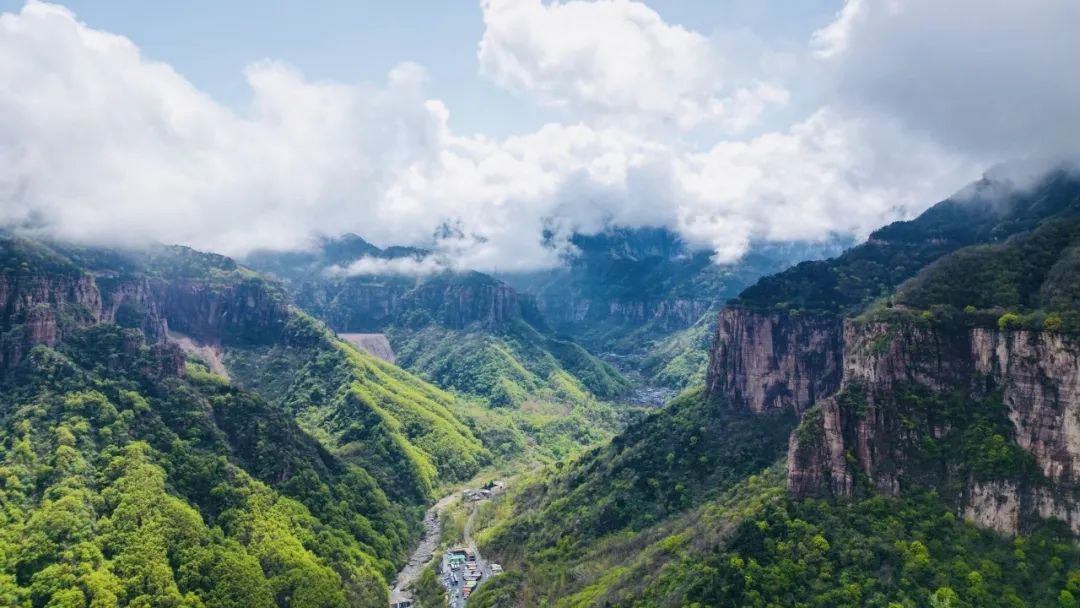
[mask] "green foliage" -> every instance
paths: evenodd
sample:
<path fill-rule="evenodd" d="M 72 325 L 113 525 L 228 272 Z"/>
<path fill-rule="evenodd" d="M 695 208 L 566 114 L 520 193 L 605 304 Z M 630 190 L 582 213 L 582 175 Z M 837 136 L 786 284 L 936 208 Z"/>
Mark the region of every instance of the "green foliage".
<path fill-rule="evenodd" d="M 411 588 L 415 603 L 421 608 L 443 608 L 446 604 L 446 594 L 445 589 L 438 579 L 434 566 L 441 558 L 440 554 L 433 557 L 433 563 L 430 567 L 424 568 L 417 580 Z"/>
<path fill-rule="evenodd" d="M 897 303 L 912 308 L 943 307 L 954 311 L 963 308 L 967 323 L 978 325 L 998 314 L 998 327 L 1002 329 L 1043 329 L 1047 318 L 1053 331 L 1080 331 L 1080 317 L 1076 311 L 1080 296 L 1080 219 L 1070 218 L 1045 221 L 1032 230 L 999 243 L 965 248 L 943 258 L 900 287 L 896 296 Z"/>
<path fill-rule="evenodd" d="M 762 416 L 728 410 L 724 405 L 706 400 L 701 389 L 686 393 L 666 408 L 633 425 L 607 445 L 588 452 L 567 465 L 548 470 L 519 485 L 514 501 L 512 517 L 493 532 L 485 548 L 496 551 L 501 561 L 518 562 L 531 559 L 539 563 L 579 558 L 603 539 L 640 530 L 682 512 L 774 462 L 784 452 L 794 421 L 790 415 Z"/>
<path fill-rule="evenodd" d="M 510 572 L 498 576 L 488 581 L 483 585 L 477 588 L 476 592 L 471 595 L 468 601 L 469 606 L 475 608 L 496 608 L 502 606 L 510 606 L 519 605 L 521 588 L 524 576 L 519 572 Z"/>
<path fill-rule="evenodd" d="M 948 304 L 958 309 L 970 304 L 980 308 L 990 305 L 1008 306 L 1039 292 L 1040 279 L 1056 266 L 1051 260 L 1075 233 L 1075 218 L 1080 209 L 1080 182 L 1063 172 L 1051 175 L 1035 188 L 1003 196 L 992 188 L 969 199 L 952 199 L 939 203 L 914 220 L 894 223 L 873 233 L 868 241 L 830 260 L 801 263 L 782 273 L 766 277 L 741 293 L 735 301 L 738 305 L 765 310 L 783 309 L 822 313 L 856 313 L 875 299 L 891 294 L 892 290 L 935 260 L 969 245 L 994 242 L 1039 227 L 1039 236 L 1000 246 L 996 245 L 967 249 L 941 261 L 896 301 L 911 307 L 926 309 L 932 304 Z M 1060 310 L 1079 296 L 1074 292 L 1080 267 L 1080 256 L 1074 248 L 1061 258 L 1063 266 L 1054 270 L 1052 284 L 1065 288 L 1063 292 L 1049 288 L 1042 297 L 1061 301 Z"/>
<path fill-rule="evenodd" d="M 710 309 L 691 327 L 671 334 L 659 341 L 650 348 L 648 354 L 638 366 L 642 374 L 654 384 L 680 390 L 699 384 L 704 383 L 709 357 L 709 351 L 715 327 L 716 312 Z"/>
<path fill-rule="evenodd" d="M 230 349 L 225 355 L 231 371 L 240 382 L 302 420 L 306 426 L 346 460 L 364 466 L 393 499 L 419 505 L 431 498 L 438 483 L 470 478 L 489 457 L 488 452 L 450 410 L 455 400 L 452 396 L 375 357 L 360 352 L 331 335 L 321 323 L 297 311 L 292 311 L 283 342 L 265 347 Z"/>
<path fill-rule="evenodd" d="M 99 325 L 76 334 L 57 350 L 38 347 L 22 365 L 0 377 L 0 432 L 0 595 L 9 606 L 173 606 L 208 607 L 287 606 L 337 607 L 386 604 L 385 581 L 413 537 L 402 512 L 390 503 L 366 473 L 331 456 L 282 413 L 257 398 L 215 380 L 162 376 L 152 364 L 154 352 L 131 341 L 131 330 Z"/>
<path fill-rule="evenodd" d="M 1034 482 L 1042 477 L 1032 455 L 1015 443 L 1015 428 L 1007 415 L 1008 410 L 998 392 L 982 398 L 973 398 L 964 390 L 940 393 L 912 384 L 905 383 L 896 387 L 892 397 L 896 409 L 904 414 L 899 421 L 916 440 L 899 446 L 895 457 L 909 464 L 908 481 L 939 489 L 944 496 L 954 496 L 971 480 L 999 480 L 1004 479 Z"/>
<path fill-rule="evenodd" d="M 1009 312 L 1000 316 L 997 321 L 997 325 L 999 329 L 1004 330 L 1015 329 L 1019 327 L 1021 319 L 1016 313 Z"/>
<path fill-rule="evenodd" d="M 1045 524 L 1028 536 L 1008 540 L 958 519 L 932 494 L 914 494 L 901 499 L 874 497 L 845 507 L 817 500 L 775 502 L 766 507 L 763 512 L 742 522 L 733 537 L 715 552 L 691 557 L 667 574 L 673 579 L 656 584 L 684 588 L 683 604 L 758 606 L 827 606 L 834 607 L 945 606 L 978 608 L 1057 605 L 1064 592 L 1073 595 L 1080 584 L 1080 550 L 1063 525 Z"/>
<path fill-rule="evenodd" d="M 519 407 L 527 400 L 536 398 L 581 403 L 594 397 L 611 398 L 626 392 L 629 387 L 627 380 L 610 367 L 590 355 L 575 344 L 544 336 L 526 323 L 518 321 L 496 331 L 476 329 L 455 330 L 433 325 L 418 330 L 396 329 L 389 333 L 400 364 L 444 388 L 486 399 L 493 407 Z"/>

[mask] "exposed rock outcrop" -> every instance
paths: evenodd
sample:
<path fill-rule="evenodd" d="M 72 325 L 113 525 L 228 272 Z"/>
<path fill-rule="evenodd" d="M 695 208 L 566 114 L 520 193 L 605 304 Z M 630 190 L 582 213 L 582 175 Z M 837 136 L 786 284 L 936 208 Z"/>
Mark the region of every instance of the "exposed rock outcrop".
<path fill-rule="evenodd" d="M 339 335 L 339 337 L 361 350 L 390 363 L 396 363 L 396 357 L 392 347 L 385 334 L 377 333 L 344 333 Z"/>
<path fill-rule="evenodd" d="M 92 277 L 86 275 L 60 274 L 49 276 L 10 273 L 0 275 L 0 368 L 8 368 L 18 363 L 36 345 L 54 346 L 68 333 L 79 327 L 98 322 L 101 316 L 101 295 Z"/>
<path fill-rule="evenodd" d="M 171 326 L 205 344 L 218 344 L 228 340 L 270 340 L 276 338 L 284 324 L 286 312 L 284 297 L 261 280 L 215 283 L 210 281 L 149 279 L 142 277 L 95 276 L 87 273 L 27 274 L 0 274 L 0 369 L 9 368 L 19 363 L 33 347 L 38 345 L 55 346 L 78 329 L 101 323 L 109 323 L 140 330 L 151 347 L 165 345 Z M 163 348 L 154 353 L 164 372 L 182 370 L 182 352 L 178 349 Z"/>
<path fill-rule="evenodd" d="M 843 353 L 842 321 L 836 316 L 792 315 L 780 312 L 763 313 L 739 308 L 728 308 L 721 311 L 707 375 L 707 386 L 710 393 L 719 396 L 734 407 L 748 408 L 756 413 L 789 408 L 800 414 L 819 399 L 834 392 L 840 385 Z"/>
<path fill-rule="evenodd" d="M 287 317 L 287 304 L 284 294 L 261 279 L 253 279 L 217 283 L 209 281 L 189 280 L 155 281 L 152 287 L 158 306 L 165 316 L 169 328 L 190 336 L 201 343 L 215 345 L 235 341 L 254 343 L 267 343 L 279 339 Z"/>
<path fill-rule="evenodd" d="M 509 285 L 481 273 L 446 273 L 417 280 L 400 277 L 357 277 L 336 281 L 314 281 L 297 286 L 296 297 L 298 305 L 315 313 L 337 331 L 351 333 L 379 333 L 391 326 L 416 328 L 436 324 L 453 329 L 475 326 L 491 329 L 522 318 L 536 325 L 542 325 L 542 318 L 533 299 L 520 294 Z"/>
<path fill-rule="evenodd" d="M 877 492 L 894 496 L 910 485 L 958 489 L 953 497 L 959 511 L 977 523 L 1011 534 L 1021 530 L 1036 516 L 1061 518 L 1080 532 L 1080 503 L 1073 493 L 1080 476 L 1080 340 L 1053 333 L 936 327 L 917 323 L 865 323 L 849 320 L 844 327 L 843 381 L 838 393 L 820 401 L 789 440 L 788 487 L 795 496 L 828 495 L 847 497 L 858 492 L 858 479 Z M 1036 463 L 1036 472 L 983 471 L 979 476 L 944 454 L 926 450 L 927 439 L 957 440 L 953 426 L 966 416 L 942 397 L 953 394 L 960 407 L 976 408 L 989 403 L 989 415 L 1006 416 L 1013 427 L 998 440 L 1014 442 Z"/>
<path fill-rule="evenodd" d="M 637 299 L 594 299 L 586 297 L 575 297 L 571 295 L 564 299 L 553 297 L 541 298 L 537 300 L 539 311 L 554 324 L 576 324 L 589 322 L 638 325 L 649 323 L 660 329 L 671 331 L 688 328 L 700 319 L 716 303 L 709 299 L 678 298 L 641 300 Z"/>

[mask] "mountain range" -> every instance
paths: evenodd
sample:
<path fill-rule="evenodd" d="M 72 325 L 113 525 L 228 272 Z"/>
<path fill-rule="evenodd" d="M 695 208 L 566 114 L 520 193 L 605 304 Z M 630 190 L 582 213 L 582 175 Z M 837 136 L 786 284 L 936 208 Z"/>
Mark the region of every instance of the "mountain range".
<path fill-rule="evenodd" d="M 493 275 L 447 267 L 433 252 L 409 247 L 376 247 L 355 234 L 323 239 L 305 252 L 256 252 L 240 261 L 175 245 L 125 249 L 75 244 L 22 233 L 0 233 L 0 602 L 12 606 L 386 606 L 390 584 L 422 534 L 424 512 L 437 498 L 472 480 L 510 476 L 510 491 L 474 511 L 468 522 L 480 550 L 507 570 L 471 595 L 469 606 L 1075 606 L 1080 595 L 1080 442 L 1075 431 L 1080 401 L 1080 177 L 1063 167 L 1027 188 L 987 177 L 913 219 L 884 226 L 854 247 L 840 241 L 757 246 L 737 264 L 719 265 L 665 229 L 619 229 L 577 237 L 563 268 L 534 273 Z"/>

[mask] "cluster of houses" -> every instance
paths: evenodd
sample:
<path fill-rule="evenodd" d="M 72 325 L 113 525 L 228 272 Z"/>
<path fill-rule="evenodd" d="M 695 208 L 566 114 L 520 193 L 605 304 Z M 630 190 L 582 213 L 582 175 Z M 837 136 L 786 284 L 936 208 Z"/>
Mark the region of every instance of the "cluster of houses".
<path fill-rule="evenodd" d="M 505 488 L 504 482 L 498 481 L 490 481 L 479 488 L 471 489 L 467 489 L 463 491 L 463 496 L 466 501 L 475 502 L 492 498 L 492 497 L 501 493 Z"/>
<path fill-rule="evenodd" d="M 477 562 L 475 552 L 468 548 L 455 548 L 448 551 L 445 561 L 447 568 L 445 578 L 447 585 L 451 588 L 460 588 L 462 597 L 467 600 L 482 578 L 483 574 Z"/>

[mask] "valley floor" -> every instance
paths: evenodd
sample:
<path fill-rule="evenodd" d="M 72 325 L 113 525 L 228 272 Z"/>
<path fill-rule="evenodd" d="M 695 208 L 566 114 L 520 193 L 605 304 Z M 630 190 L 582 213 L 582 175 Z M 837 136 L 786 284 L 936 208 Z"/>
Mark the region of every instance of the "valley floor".
<path fill-rule="evenodd" d="M 441 537 L 441 529 L 440 524 L 442 511 L 450 505 L 460 493 L 455 491 L 441 498 L 426 512 L 424 520 L 424 532 L 414 551 L 410 555 L 409 560 L 398 572 L 393 582 L 393 586 L 390 593 L 390 602 L 393 606 L 412 601 L 412 597 L 408 590 L 418 578 L 423 569 L 430 561 L 439 544 Z"/>

